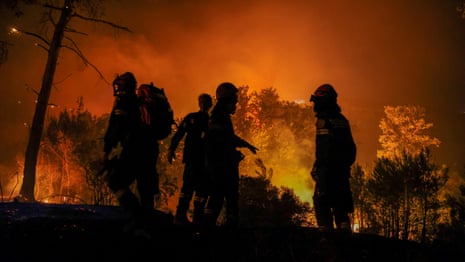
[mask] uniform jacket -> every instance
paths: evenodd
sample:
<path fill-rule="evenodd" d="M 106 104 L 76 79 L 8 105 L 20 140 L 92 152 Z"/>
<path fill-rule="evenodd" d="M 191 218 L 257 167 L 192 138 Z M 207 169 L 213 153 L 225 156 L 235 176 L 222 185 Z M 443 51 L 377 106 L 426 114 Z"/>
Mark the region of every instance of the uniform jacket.
<path fill-rule="evenodd" d="M 316 159 L 314 164 L 314 168 L 318 177 L 322 178 L 328 175 L 328 173 L 340 173 L 336 171 L 351 169 L 350 166 L 355 162 L 356 154 L 356 146 L 352 136 L 351 130 L 349 122 L 344 115 L 337 111 L 335 112 L 320 112 L 317 114 L 316 131 Z"/>
<path fill-rule="evenodd" d="M 241 152 L 235 149 L 239 147 L 245 147 L 249 144 L 244 140 L 236 135 L 235 135 L 232 121 L 230 116 L 225 109 L 217 104 L 213 110 L 210 118 L 208 130 L 206 136 L 206 159 L 207 167 L 212 168 L 220 168 L 226 171 L 235 169 L 243 156 Z"/>
<path fill-rule="evenodd" d="M 137 98 L 134 93 L 134 96 L 128 96 L 116 97 L 111 113 L 107 130 L 104 139 L 104 152 L 108 153 L 120 143 L 123 148 L 130 149 L 134 143 L 135 138 L 139 128 L 140 119 L 140 115 Z"/>
<path fill-rule="evenodd" d="M 204 139 L 208 126 L 209 116 L 208 112 L 200 111 L 187 114 L 179 126 L 178 129 L 171 139 L 170 149 L 175 150 L 180 142 L 184 136 L 186 136 L 184 144 L 183 155 L 183 163 L 194 163 L 203 161 L 204 147 Z"/>

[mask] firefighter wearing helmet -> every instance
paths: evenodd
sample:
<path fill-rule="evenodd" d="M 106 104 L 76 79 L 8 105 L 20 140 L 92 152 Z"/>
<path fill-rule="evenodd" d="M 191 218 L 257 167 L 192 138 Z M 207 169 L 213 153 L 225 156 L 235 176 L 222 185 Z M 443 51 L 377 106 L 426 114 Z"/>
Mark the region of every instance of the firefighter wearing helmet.
<path fill-rule="evenodd" d="M 233 84 L 229 82 L 224 82 L 219 85 L 216 90 L 216 98 L 217 102 L 220 106 L 225 106 L 229 107 L 230 113 L 230 114 L 234 114 L 236 109 L 236 105 L 238 101 L 238 91 L 237 87 Z"/>
<path fill-rule="evenodd" d="M 216 96 L 217 100 L 232 100 L 233 102 L 236 101 L 237 103 L 237 95 L 238 91 L 237 87 L 233 84 L 228 82 L 224 82 L 217 87 L 216 92 Z"/>
<path fill-rule="evenodd" d="M 156 159 L 158 150 L 157 145 L 149 142 L 150 140 L 147 136 L 141 135 L 142 131 L 140 121 L 139 101 L 135 92 L 137 84 L 136 78 L 132 72 L 127 72 L 116 76 L 113 82 L 113 94 L 115 98 L 108 125 L 104 138 L 104 154 L 103 163 L 104 167 L 100 173 L 106 180 L 108 186 L 118 201 L 120 206 L 126 210 L 131 215 L 131 220 L 123 230 L 145 238 L 150 238 L 150 234 L 145 230 L 146 224 L 145 220 L 153 209 L 154 205 L 154 193 L 157 189 L 157 183 L 153 180 L 156 173 L 152 159 Z M 131 186 L 134 181 L 137 181 L 137 194 L 132 192 Z"/>
<path fill-rule="evenodd" d="M 215 227 L 218 218 L 223 206 L 224 201 L 226 201 L 226 221 L 222 226 L 232 228 L 237 227 L 239 222 L 239 163 L 245 156 L 236 148 L 247 148 L 255 155 L 258 149 L 246 141 L 235 134 L 231 117 L 235 112 L 238 99 L 238 90 L 236 86 L 229 82 L 224 82 L 219 85 L 216 90 L 216 98 L 217 102 L 212 110 L 205 138 L 205 161 L 208 174 L 211 182 L 209 196 L 205 207 L 204 222 L 204 229 L 209 229 Z"/>
<path fill-rule="evenodd" d="M 174 224 L 179 225 L 190 225 L 187 215 L 191 201 L 193 202 L 192 222 L 196 228 L 201 228 L 203 216 L 206 201 L 208 197 L 208 177 L 205 171 L 204 158 L 204 138 L 208 125 L 210 115 L 209 112 L 213 104 L 213 100 L 211 94 L 203 93 L 198 96 L 198 111 L 189 113 L 184 117 L 179 125 L 177 130 L 171 139 L 167 156 L 170 165 L 176 157 L 175 151 L 182 139 L 184 139 L 183 155 L 182 162 L 184 165 L 184 169 L 181 188 L 176 209 L 176 213 L 174 219 Z"/>
<path fill-rule="evenodd" d="M 353 213 L 354 209 L 351 189 L 349 181 L 351 170 L 351 165 L 355 162 L 356 154 L 356 146 L 351 131 L 349 123 L 345 116 L 341 113 L 341 109 L 337 102 L 337 93 L 332 85 L 328 84 L 323 84 L 318 87 L 310 97 L 310 101 L 313 102 L 316 119 L 315 161 L 311 170 L 311 176 L 315 182 L 315 188 L 313 198 L 314 209 L 318 225 L 321 231 L 326 232 L 330 232 L 335 229 L 344 232 L 351 232 L 351 228 L 349 214 Z"/>
<path fill-rule="evenodd" d="M 137 86 L 137 82 L 135 77 L 133 73 L 131 72 L 126 72 L 120 75 L 117 75 L 113 82 L 113 86 L 114 96 L 123 96 L 127 95 L 130 96 L 135 93 L 136 88 Z"/>

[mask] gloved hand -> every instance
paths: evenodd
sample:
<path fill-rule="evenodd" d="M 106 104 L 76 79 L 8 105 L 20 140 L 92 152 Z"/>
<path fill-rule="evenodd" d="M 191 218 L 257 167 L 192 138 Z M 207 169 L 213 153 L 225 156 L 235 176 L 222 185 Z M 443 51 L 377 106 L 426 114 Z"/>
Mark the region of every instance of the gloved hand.
<path fill-rule="evenodd" d="M 310 174 L 312 178 L 315 182 L 318 181 L 318 175 L 317 168 L 315 167 L 313 167 L 310 172 Z"/>
<path fill-rule="evenodd" d="M 249 144 L 248 147 L 248 148 L 253 154 L 257 154 L 256 153 L 258 150 L 258 148 L 254 147 L 254 146 Z"/>
<path fill-rule="evenodd" d="M 121 156 L 124 148 L 121 141 L 119 141 L 116 146 L 113 147 L 109 152 L 105 154 L 105 158 L 108 160 L 116 159 L 120 159 Z"/>
<path fill-rule="evenodd" d="M 170 164 L 174 161 L 176 157 L 175 152 L 173 149 L 169 149 L 167 155 L 168 161 Z"/>

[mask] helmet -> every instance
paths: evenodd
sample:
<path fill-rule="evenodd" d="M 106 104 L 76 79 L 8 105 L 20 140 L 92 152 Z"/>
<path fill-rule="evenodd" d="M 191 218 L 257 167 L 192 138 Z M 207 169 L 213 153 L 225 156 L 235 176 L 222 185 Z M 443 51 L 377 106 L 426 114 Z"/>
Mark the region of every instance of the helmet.
<path fill-rule="evenodd" d="M 329 101 L 333 101 L 335 102 L 337 97 L 337 93 L 332 85 L 328 84 L 322 84 L 324 85 L 320 85 L 311 96 L 310 99 L 310 101 L 316 102 L 323 99 Z"/>
<path fill-rule="evenodd" d="M 237 95 L 238 91 L 237 87 L 233 84 L 229 82 L 223 82 L 217 87 L 216 92 L 216 99 L 219 101 L 225 101 L 223 100 L 237 102 Z"/>
<path fill-rule="evenodd" d="M 113 87 L 114 95 L 117 96 L 129 94 L 134 93 L 136 89 L 137 83 L 134 74 L 130 72 L 126 72 L 121 75 L 117 75 L 114 81 L 113 82 Z"/>
<path fill-rule="evenodd" d="M 340 113 L 340 108 L 337 103 L 337 94 L 335 90 L 332 85 L 328 84 L 324 84 L 319 86 L 311 96 L 310 101 L 314 103 L 314 108 L 313 108 L 315 112 L 334 111 L 339 111 Z"/>

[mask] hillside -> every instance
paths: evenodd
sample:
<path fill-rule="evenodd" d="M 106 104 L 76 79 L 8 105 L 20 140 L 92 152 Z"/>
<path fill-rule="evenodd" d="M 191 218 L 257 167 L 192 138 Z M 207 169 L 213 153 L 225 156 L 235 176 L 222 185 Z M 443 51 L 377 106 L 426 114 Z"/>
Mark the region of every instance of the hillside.
<path fill-rule="evenodd" d="M 463 261 L 463 252 L 445 248 L 434 248 L 407 241 L 388 239 L 379 236 L 364 234 L 354 234 L 346 239 L 333 235 L 333 241 L 321 242 L 321 234 L 314 228 L 242 228 L 236 231 L 230 231 L 219 229 L 207 234 L 197 235 L 190 229 L 173 225 L 171 216 L 157 211 L 153 212 L 153 223 L 149 230 L 152 235 L 150 240 L 136 237 L 122 232 L 127 216 L 118 206 L 60 205 L 29 203 L 0 203 L 1 238 L 0 243 L 1 256 L 0 261 L 134 261 L 140 259 L 154 261 L 306 261 Z"/>

